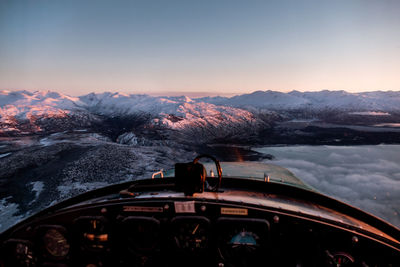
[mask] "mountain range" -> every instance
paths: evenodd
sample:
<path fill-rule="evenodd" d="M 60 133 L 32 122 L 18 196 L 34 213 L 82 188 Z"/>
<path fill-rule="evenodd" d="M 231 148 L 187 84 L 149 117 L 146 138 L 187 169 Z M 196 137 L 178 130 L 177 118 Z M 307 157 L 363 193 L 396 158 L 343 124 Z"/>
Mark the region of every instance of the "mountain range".
<path fill-rule="evenodd" d="M 400 110 L 400 92 L 396 91 L 382 91 L 355 93 L 351 93 L 344 91 L 332 91 L 324 90 L 315 92 L 305 92 L 293 91 L 286 93 L 271 91 L 258 91 L 248 94 L 238 95 L 230 98 L 224 97 L 204 97 L 196 100 L 221 105 L 227 105 L 237 107 L 254 107 L 278 110 L 291 109 L 298 109 L 307 108 L 316 110 L 331 109 L 339 109 L 359 111 L 378 110 Z"/>
<path fill-rule="evenodd" d="M 205 97 L 192 99 L 186 96 L 174 97 L 169 96 L 159 97 L 141 94 L 128 94 L 115 92 L 93 93 L 76 97 L 49 91 L 12 91 L 2 90 L 0 94 L 0 136 L 14 136 L 36 134 L 44 134 L 72 130 L 87 130 L 105 133 L 114 140 L 127 140 L 121 134 L 134 132 L 135 138 L 128 139 L 138 141 L 136 135 L 157 134 L 156 139 L 168 139 L 171 134 L 186 139 L 189 135 L 197 137 L 199 142 L 212 139 L 216 141 L 226 138 L 235 139 L 263 134 L 267 131 L 284 122 L 305 121 L 315 121 L 348 125 L 352 124 L 370 126 L 380 123 L 396 123 L 400 121 L 400 91 L 381 91 L 357 93 L 351 93 L 343 91 L 331 91 L 305 92 L 293 91 L 286 93 L 271 91 L 261 91 L 229 97 Z"/>

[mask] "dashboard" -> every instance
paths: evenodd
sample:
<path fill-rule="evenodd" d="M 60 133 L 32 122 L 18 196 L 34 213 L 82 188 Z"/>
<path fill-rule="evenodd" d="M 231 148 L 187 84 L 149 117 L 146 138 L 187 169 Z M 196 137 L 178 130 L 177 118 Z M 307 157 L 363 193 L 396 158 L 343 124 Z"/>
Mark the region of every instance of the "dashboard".
<path fill-rule="evenodd" d="M 203 198 L 190 199 L 167 197 L 128 200 L 121 199 L 76 205 L 50 213 L 20 225 L 10 233 L 2 244 L 0 266 L 51 266 L 55 267 L 78 266 L 92 267 L 109 266 L 296 266 L 400 266 L 399 249 L 349 227 L 330 224 L 321 220 L 279 210 L 272 210 L 264 207 Z"/>

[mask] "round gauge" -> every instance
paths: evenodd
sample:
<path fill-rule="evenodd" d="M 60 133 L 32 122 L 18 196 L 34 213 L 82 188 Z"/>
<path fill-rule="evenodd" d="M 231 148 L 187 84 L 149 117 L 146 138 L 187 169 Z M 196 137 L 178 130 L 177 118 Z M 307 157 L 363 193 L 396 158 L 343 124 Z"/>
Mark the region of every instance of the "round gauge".
<path fill-rule="evenodd" d="M 203 250 L 207 247 L 209 231 L 209 224 L 208 220 L 196 219 L 189 219 L 187 220 L 179 220 L 175 222 L 175 231 L 174 236 L 177 246 L 181 249 L 188 252 L 198 252 Z"/>
<path fill-rule="evenodd" d="M 248 231 L 247 231 L 243 227 L 243 229 L 237 232 L 237 234 L 234 234 L 229 243 L 232 248 L 235 249 L 245 248 L 248 252 L 254 251 L 259 245 L 259 240 L 260 238 L 255 233 Z"/>
<path fill-rule="evenodd" d="M 27 241 L 17 240 L 8 240 L 3 243 L 1 250 L 1 255 L 3 256 L 1 261 L 0 266 L 37 266 L 37 258 L 33 250 L 33 244 Z"/>
<path fill-rule="evenodd" d="M 335 267 L 349 266 L 353 266 L 354 262 L 354 258 L 352 256 L 348 254 L 343 252 L 339 252 L 331 254 L 328 251 L 327 254 L 329 258 L 329 265 Z"/>
<path fill-rule="evenodd" d="M 119 237 L 120 255 L 125 266 L 156 266 L 163 265 L 165 259 L 160 256 L 160 222 L 156 218 L 137 216 L 130 216 L 123 219 L 121 226 L 118 232 Z"/>
<path fill-rule="evenodd" d="M 15 263 L 16 266 L 35 266 L 35 262 L 36 260 L 33 253 L 32 248 L 26 244 L 21 243 L 17 243 L 15 249 L 15 254 L 14 252 L 15 259 L 14 257 L 15 262 L 11 265 L 10 263 L 10 266 L 14 266 Z"/>
<path fill-rule="evenodd" d="M 260 257 L 262 256 L 262 252 L 266 250 L 261 249 L 263 241 L 261 239 L 258 233 L 256 234 L 255 230 L 250 227 L 248 229 L 245 225 L 241 227 L 227 227 L 226 229 L 227 231 L 221 237 L 219 244 L 220 251 L 222 256 L 226 261 L 235 266 L 259 266 L 262 261 Z"/>
<path fill-rule="evenodd" d="M 247 219 L 225 218 L 220 218 L 217 223 L 218 231 L 218 247 L 222 258 L 227 262 L 236 266 L 258 266 L 263 262 L 261 258 L 266 256 L 267 249 L 265 249 L 268 238 L 269 225 L 267 221 L 262 219 Z"/>
<path fill-rule="evenodd" d="M 81 249 L 86 250 L 96 251 L 96 252 L 108 249 L 109 239 L 110 238 L 108 230 L 108 222 L 104 217 L 100 216 L 82 216 L 75 220 L 75 224 L 76 230 L 79 235 L 81 239 Z"/>
<path fill-rule="evenodd" d="M 63 234 L 59 231 L 55 229 L 50 229 L 48 230 L 47 230 L 43 237 L 44 245 L 46 250 L 51 256 L 56 257 L 64 257 L 69 253 L 70 247 L 70 246 L 67 240 Z"/>
<path fill-rule="evenodd" d="M 178 235 L 176 237 L 180 248 L 187 250 L 193 251 L 201 249 L 205 249 L 207 241 L 207 236 L 208 232 L 206 228 L 201 223 L 197 222 L 193 222 L 191 223 L 187 223 L 183 225 L 182 226 L 179 231 Z"/>
<path fill-rule="evenodd" d="M 140 217 L 129 217 L 123 220 L 123 231 L 124 237 L 127 241 L 128 248 L 136 251 L 147 252 L 154 252 L 153 250 L 156 248 L 159 240 L 159 236 L 160 222 L 154 218 Z"/>

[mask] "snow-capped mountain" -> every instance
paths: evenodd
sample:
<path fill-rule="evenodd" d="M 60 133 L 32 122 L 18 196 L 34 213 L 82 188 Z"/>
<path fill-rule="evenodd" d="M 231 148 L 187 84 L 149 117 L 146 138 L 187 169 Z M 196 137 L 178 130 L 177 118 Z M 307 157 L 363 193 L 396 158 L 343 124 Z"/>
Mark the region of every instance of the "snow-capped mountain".
<path fill-rule="evenodd" d="M 253 107 L 257 108 L 280 109 L 292 109 L 305 107 L 311 104 L 309 100 L 302 97 L 297 96 L 279 92 L 271 91 L 258 91 L 248 94 L 238 95 L 230 98 L 224 97 L 210 97 L 196 99 L 199 101 L 202 101 L 219 105 L 226 105 L 236 107 L 250 108 Z"/>
<path fill-rule="evenodd" d="M 79 109 L 82 104 L 78 98 L 72 97 L 55 92 L 50 92 L 38 91 L 33 93 L 26 91 L 18 91 L 14 92 L 4 90 L 0 92 L 0 115 L 2 118 L 12 116 L 22 119 L 29 119 L 34 116 L 46 116 L 50 117 L 55 116 L 62 116 L 66 113 Z"/>
<path fill-rule="evenodd" d="M 184 96 L 178 97 L 155 97 L 147 95 L 112 93 L 92 94 L 94 93 L 80 97 L 80 101 L 84 103 L 84 108 L 96 114 L 112 116 L 125 115 L 141 113 L 148 113 L 158 118 L 154 122 L 171 128 L 178 129 L 183 128 L 189 125 L 205 125 L 209 124 L 215 126 L 223 122 L 237 123 L 252 120 L 252 114 L 246 110 L 224 106 L 220 106 L 209 103 L 194 101 L 188 97 Z"/>
<path fill-rule="evenodd" d="M 76 115 L 84 111 L 80 106 L 82 105 L 78 98 L 72 97 L 55 92 L 49 92 L 39 91 L 35 92 L 21 91 L 15 91 L 17 92 L 2 90 L 4 91 L 0 91 L 0 133 L 25 133 L 38 132 L 43 130 L 41 127 L 42 122 L 46 121 L 48 122 L 56 120 L 70 121 L 76 118 Z"/>
<path fill-rule="evenodd" d="M 304 92 L 293 91 L 288 94 L 308 100 L 313 108 L 320 109 L 326 108 L 343 109 L 359 111 L 364 110 L 366 111 L 375 110 L 387 111 L 400 109 L 400 92 L 395 92 L 391 91 L 387 92 L 378 91 L 374 92 L 350 93 L 345 91 L 333 91 L 323 90 L 325 91 L 313 92 Z"/>
<path fill-rule="evenodd" d="M 383 111 L 400 110 L 400 92 L 389 91 L 387 92 L 379 91 L 373 92 L 351 93 L 344 91 L 332 91 L 325 90 L 316 92 L 306 92 L 292 91 L 288 93 L 284 93 L 271 91 L 257 91 L 250 94 L 246 94 L 235 96 L 230 98 L 224 97 L 209 97 L 197 99 L 201 101 L 214 104 L 248 108 L 249 107 L 263 108 L 276 110 L 297 109 L 305 108 L 317 110 L 330 109 L 339 109 L 353 111 Z"/>
<path fill-rule="evenodd" d="M 294 91 L 287 93 L 268 91 L 257 91 L 250 94 L 238 95 L 230 98 L 224 97 L 210 97 L 191 99 L 185 96 L 175 97 L 158 97 L 140 94 L 111 93 L 111 92 L 89 94 L 78 97 L 73 97 L 55 92 L 49 92 L 7 91 L 0 91 L 0 133 L 4 134 L 41 132 L 47 130 L 51 131 L 90 127 L 94 123 L 101 124 L 102 117 L 108 118 L 145 115 L 152 117 L 152 124 L 157 126 L 175 130 L 179 130 L 198 127 L 214 127 L 214 135 L 217 129 L 234 125 L 242 125 L 253 126 L 265 123 L 265 116 L 261 119 L 256 114 L 261 110 L 285 111 L 296 110 L 313 110 L 319 112 L 326 110 L 340 110 L 349 114 L 386 114 L 381 112 L 400 111 L 400 92 L 376 92 L 350 93 L 343 91 L 334 91 L 304 92 Z"/>
<path fill-rule="evenodd" d="M 42 120 L 51 119 L 53 124 L 55 119 L 67 119 L 79 120 L 79 124 L 91 124 L 84 119 L 93 119 L 93 116 L 109 116 L 107 117 L 138 115 L 139 114 L 150 114 L 154 118 L 153 123 L 157 125 L 173 129 L 182 129 L 188 126 L 206 126 L 210 125 L 215 127 L 219 125 L 228 123 L 232 124 L 253 121 L 253 116 L 251 112 L 241 109 L 196 101 L 184 96 L 180 97 L 155 97 L 147 95 L 112 93 L 109 92 L 97 94 L 93 93 L 79 97 L 72 97 L 58 93 L 52 92 L 42 92 L 38 91 L 32 93 L 25 91 L 9 92 L 11 91 L 0 91 L 0 120 L 2 132 L 16 132 L 29 131 L 37 132 L 42 130 L 41 124 Z M 22 124 L 24 129 L 20 129 Z"/>

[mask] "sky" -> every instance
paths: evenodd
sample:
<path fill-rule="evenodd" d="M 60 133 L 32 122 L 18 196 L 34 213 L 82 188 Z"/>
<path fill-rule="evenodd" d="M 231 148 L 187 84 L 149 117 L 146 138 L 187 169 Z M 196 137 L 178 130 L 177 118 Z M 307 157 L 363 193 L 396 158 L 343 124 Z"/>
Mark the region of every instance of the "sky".
<path fill-rule="evenodd" d="M 0 5 L 0 89 L 17 90 L 50 90 L 75 95 L 93 92 L 114 91 L 134 93 L 163 94 L 177 94 L 188 93 L 205 95 L 249 93 L 258 90 L 290 91 L 345 90 L 351 92 L 382 90 L 400 90 L 400 0 L 359 0 L 313 1 L 285 0 L 267 1 L 205 0 L 199 1 L 159 0 L 106 1 L 102 0 L 67 0 L 1 0 Z"/>

